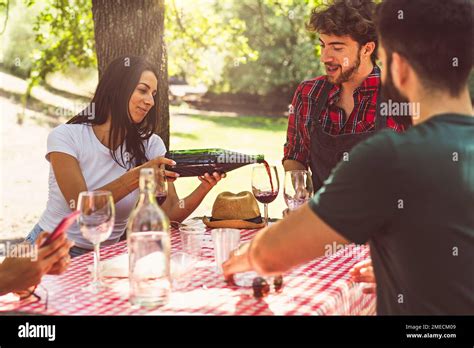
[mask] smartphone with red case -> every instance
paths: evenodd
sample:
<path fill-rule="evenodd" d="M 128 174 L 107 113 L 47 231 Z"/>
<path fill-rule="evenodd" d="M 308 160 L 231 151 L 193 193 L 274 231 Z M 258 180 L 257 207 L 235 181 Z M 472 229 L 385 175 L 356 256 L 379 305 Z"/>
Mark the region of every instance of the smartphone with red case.
<path fill-rule="evenodd" d="M 75 222 L 77 217 L 80 213 L 80 211 L 78 210 L 73 212 L 64 218 L 62 220 L 55 229 L 45 240 L 41 245 L 40 247 L 46 246 L 50 244 L 54 241 L 63 233 Z"/>

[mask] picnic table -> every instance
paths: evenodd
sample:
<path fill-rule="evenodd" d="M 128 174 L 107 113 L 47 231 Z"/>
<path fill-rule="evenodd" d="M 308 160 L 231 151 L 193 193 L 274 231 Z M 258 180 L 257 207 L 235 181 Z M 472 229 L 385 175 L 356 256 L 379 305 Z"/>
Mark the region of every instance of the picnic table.
<path fill-rule="evenodd" d="M 193 270 L 189 278 L 189 283 L 181 288 L 172 290 L 168 305 L 156 308 L 133 307 L 128 300 L 128 278 L 105 278 L 109 288 L 97 294 L 90 293 L 81 289 L 91 281 L 90 267 L 93 263 L 93 252 L 89 253 L 73 259 L 67 271 L 61 276 L 45 276 L 38 290 L 39 298 L 32 297 L 22 301 L 0 298 L 0 313 L 7 311 L 47 315 L 246 315 L 250 316 L 259 315 L 375 315 L 375 295 L 362 293 L 363 284 L 355 283 L 350 280 L 349 271 L 354 264 L 369 257 L 369 247 L 351 244 L 331 255 L 321 257 L 292 270 L 284 275 L 284 286 L 280 292 L 271 291 L 268 296 L 260 299 L 253 297 L 252 290 L 227 284 L 221 275 L 216 273 L 210 229 L 207 229 L 203 249 L 203 257 Z M 101 249 L 101 257 L 102 261 L 127 253 L 126 240 Z M 172 253 L 181 251 L 181 241 L 178 229 L 171 228 Z M 241 241 L 250 240 L 258 230 L 241 230 Z"/>

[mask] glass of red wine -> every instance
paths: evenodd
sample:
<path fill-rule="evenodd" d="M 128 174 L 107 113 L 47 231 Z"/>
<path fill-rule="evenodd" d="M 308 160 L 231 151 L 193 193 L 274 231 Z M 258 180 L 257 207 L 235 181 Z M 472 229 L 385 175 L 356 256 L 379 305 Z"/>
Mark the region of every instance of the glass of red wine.
<path fill-rule="evenodd" d="M 268 226 L 268 204 L 275 200 L 278 194 L 279 190 L 279 180 L 276 166 L 271 166 L 266 163 L 263 165 L 258 165 L 253 168 L 252 177 L 252 190 L 255 197 L 259 202 L 264 204 L 265 221 L 265 225 Z"/>
<path fill-rule="evenodd" d="M 156 189 L 155 194 L 158 205 L 162 205 L 165 201 L 167 197 L 168 189 L 167 181 L 164 170 L 162 169 L 161 169 L 157 171 L 156 180 Z"/>

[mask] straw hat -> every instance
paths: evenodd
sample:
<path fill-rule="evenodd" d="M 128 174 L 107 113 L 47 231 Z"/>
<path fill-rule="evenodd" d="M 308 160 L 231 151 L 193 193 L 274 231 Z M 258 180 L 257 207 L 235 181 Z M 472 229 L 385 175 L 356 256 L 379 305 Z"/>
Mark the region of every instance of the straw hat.
<path fill-rule="evenodd" d="M 212 218 L 204 217 L 203 221 L 205 225 L 211 228 L 227 228 L 250 229 L 262 228 L 265 224 L 261 216 L 257 201 L 255 199 L 252 193 L 248 191 L 244 191 L 236 194 L 229 192 L 223 192 L 218 195 L 213 205 L 212 214 Z"/>

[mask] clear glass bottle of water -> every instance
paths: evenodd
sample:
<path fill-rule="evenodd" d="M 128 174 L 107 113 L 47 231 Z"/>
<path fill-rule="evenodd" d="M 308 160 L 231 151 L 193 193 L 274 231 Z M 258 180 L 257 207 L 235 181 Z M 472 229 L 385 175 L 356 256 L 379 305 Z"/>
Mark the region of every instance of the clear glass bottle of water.
<path fill-rule="evenodd" d="M 127 237 L 129 257 L 130 302 L 135 305 L 144 306 L 152 306 L 163 305 L 167 303 L 171 289 L 170 264 L 171 243 L 170 238 L 170 224 L 169 219 L 157 203 L 155 196 L 155 173 L 153 168 L 145 168 L 140 171 L 139 185 L 141 190 L 137 206 L 130 215 L 127 227 Z"/>

